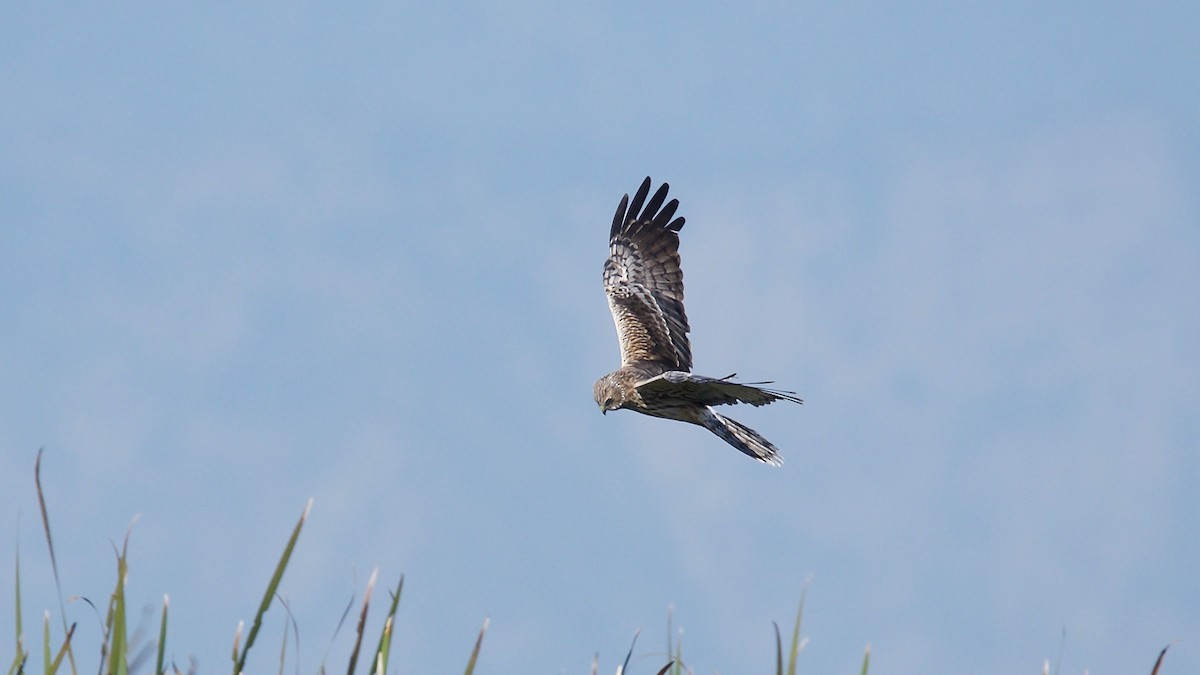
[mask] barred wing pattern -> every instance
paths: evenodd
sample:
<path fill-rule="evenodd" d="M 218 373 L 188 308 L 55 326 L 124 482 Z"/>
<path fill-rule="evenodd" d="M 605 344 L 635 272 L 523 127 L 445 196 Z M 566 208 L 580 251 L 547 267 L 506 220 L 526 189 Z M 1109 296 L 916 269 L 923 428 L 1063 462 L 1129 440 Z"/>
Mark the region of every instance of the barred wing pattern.
<path fill-rule="evenodd" d="M 604 285 L 620 342 L 622 366 L 640 363 L 653 363 L 672 370 L 691 371 L 692 359 L 688 337 L 689 327 L 683 303 L 683 282 L 678 251 L 680 231 L 686 220 L 682 217 L 672 219 L 678 207 L 678 201 L 674 199 L 664 205 L 669 186 L 664 182 L 647 203 L 651 180 L 647 176 L 630 203 L 627 193 L 622 199 L 615 214 L 610 232 L 610 255 L 604 266 Z"/>
<path fill-rule="evenodd" d="M 689 326 L 683 303 L 683 286 L 678 249 L 684 218 L 674 218 L 679 201 L 665 202 L 669 186 L 664 182 L 649 200 L 651 178 L 645 178 L 631 202 L 626 193 L 616 211 L 610 231 L 610 254 L 604 266 L 604 285 L 620 342 L 622 367 L 600 378 L 593 386 L 594 399 L 602 412 L 621 409 L 703 426 L 735 448 L 758 461 L 777 466 L 783 463 L 775 446 L 756 431 L 715 411 L 712 407 L 742 403 L 759 406 L 782 400 L 800 404 L 801 400 L 792 392 L 765 388 L 770 382 L 741 383 L 733 381 L 733 375 L 720 379 L 691 374 L 692 358 L 688 336 Z"/>
<path fill-rule="evenodd" d="M 679 405 L 683 402 L 706 406 L 746 403 L 756 407 L 782 400 L 799 403 L 803 401 L 792 392 L 762 387 L 772 382 L 739 383 L 732 380 L 737 374 L 732 374 L 723 378 L 713 378 L 682 372 L 670 371 L 638 383 L 636 387 L 647 405 L 660 401 L 669 401 L 674 405 Z"/>

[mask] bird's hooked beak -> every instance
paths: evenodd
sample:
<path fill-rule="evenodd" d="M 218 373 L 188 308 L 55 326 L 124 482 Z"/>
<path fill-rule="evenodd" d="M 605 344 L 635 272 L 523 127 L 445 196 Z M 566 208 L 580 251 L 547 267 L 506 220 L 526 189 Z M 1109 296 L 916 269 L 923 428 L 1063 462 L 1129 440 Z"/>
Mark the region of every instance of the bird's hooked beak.
<path fill-rule="evenodd" d="M 607 408 L 602 404 L 599 405 L 599 406 L 603 415 L 606 415 L 607 411 Z"/>

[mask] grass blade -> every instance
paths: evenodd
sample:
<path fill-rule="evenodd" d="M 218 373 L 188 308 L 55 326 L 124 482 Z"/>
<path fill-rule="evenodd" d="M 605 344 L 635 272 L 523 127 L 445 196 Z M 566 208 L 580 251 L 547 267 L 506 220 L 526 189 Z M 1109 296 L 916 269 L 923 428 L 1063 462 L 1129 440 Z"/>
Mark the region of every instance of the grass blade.
<path fill-rule="evenodd" d="M 280 583 L 298 539 L 298 537 L 311 509 L 313 503 L 310 499 L 294 529 L 270 581 L 259 608 L 254 618 L 252 625 L 235 663 L 234 675 L 241 675 L 244 669 L 245 661 L 261 627 L 263 617 L 269 608 Z M 237 644 L 235 640 L 235 654 L 237 650 Z"/>
<path fill-rule="evenodd" d="M 1151 675 L 1158 675 L 1161 665 L 1170 645 L 1166 645 L 1161 651 L 1156 661 L 1152 671 Z"/>
<path fill-rule="evenodd" d="M 787 675 L 795 675 L 798 653 L 803 647 L 801 640 L 801 626 L 804 607 L 808 588 L 811 581 L 811 576 L 806 581 L 802 591 L 793 631 L 792 638 L 791 650 L 788 663 Z"/>
<path fill-rule="evenodd" d="M 15 644 L 13 668 L 18 667 L 23 651 L 23 636 L 21 594 L 19 525 L 18 527 L 18 540 L 16 544 L 14 574 L 15 580 L 14 584 L 15 614 Z"/>
<path fill-rule="evenodd" d="M 165 675 L 165 650 L 168 620 L 168 615 L 169 597 L 164 594 L 162 612 L 157 650 L 156 663 L 154 671 L 156 675 Z"/>
<path fill-rule="evenodd" d="M 774 628 L 776 643 L 776 671 L 777 675 L 783 675 L 783 662 L 781 636 L 778 623 L 773 621 L 772 624 Z"/>
<path fill-rule="evenodd" d="M 356 627 L 356 637 L 353 649 L 350 658 L 348 668 L 348 675 L 353 675 L 357 662 L 363 639 L 371 597 L 378 577 L 378 568 L 375 568 L 370 577 L 365 591 L 358 623 Z"/>
<path fill-rule="evenodd" d="M 128 675 L 128 664 L 127 660 L 128 640 L 125 599 L 124 590 L 127 573 L 127 561 L 126 557 L 128 538 L 127 534 L 125 544 L 118 556 L 118 580 L 111 599 L 108 625 L 107 629 L 108 637 L 107 643 L 108 651 L 108 675 Z"/>
<path fill-rule="evenodd" d="M 287 644 L 287 634 L 290 629 L 295 641 L 294 654 L 296 661 L 296 672 L 299 673 L 300 666 L 299 635 L 298 624 L 287 600 L 282 596 L 277 596 L 285 612 L 284 633 L 280 655 L 280 664 L 279 675 L 283 675 L 285 671 L 285 667 Z"/>
<path fill-rule="evenodd" d="M 9 669 L 8 675 L 19 675 L 24 672 L 24 666 L 27 655 L 22 652 L 15 655 L 14 660 Z"/>
<path fill-rule="evenodd" d="M 55 549 L 53 544 L 46 503 L 40 480 L 40 467 L 44 448 L 39 448 L 35 463 L 35 484 L 43 526 L 59 603 L 64 632 L 68 632 L 67 622 L 64 602 L 61 589 L 61 584 L 56 561 Z M 67 654 L 73 675 L 77 671 L 73 653 L 68 646 Z"/>
<path fill-rule="evenodd" d="M 15 554 L 15 591 L 14 595 L 15 601 L 15 642 L 14 657 L 7 674 L 11 675 L 23 671 L 26 655 L 24 648 L 22 617 L 20 569 L 19 540 L 19 525 L 18 528 L 18 539 Z"/>
<path fill-rule="evenodd" d="M 288 633 L 289 629 L 288 618 L 290 615 L 290 610 L 284 599 L 280 596 L 279 600 L 286 613 L 282 634 L 281 646 L 279 656 L 279 666 L 278 675 L 284 675 L 285 669 L 287 648 L 288 644 Z"/>
<path fill-rule="evenodd" d="M 685 668 L 682 658 L 683 629 L 681 627 L 676 644 L 676 649 L 673 661 L 674 667 L 674 671 L 676 675 L 683 675 Z M 672 662 L 668 662 L 667 667 L 668 668 L 672 667 Z"/>
<path fill-rule="evenodd" d="M 61 664 L 64 657 L 68 650 L 77 624 L 71 624 L 63 644 L 60 648 L 57 654 L 51 663 L 49 668 L 46 672 L 46 675 L 55 675 Z"/>
<path fill-rule="evenodd" d="M 658 671 L 657 675 L 664 675 L 674 666 L 678 665 L 676 661 L 669 661 L 663 668 Z"/>
<path fill-rule="evenodd" d="M 635 633 L 629 650 L 622 666 L 617 670 L 616 675 L 624 675 L 627 671 L 636 642 L 640 633 L 640 628 Z"/>
<path fill-rule="evenodd" d="M 667 649 L 666 653 L 669 658 L 674 651 L 673 641 L 674 633 L 672 622 L 673 617 L 674 605 L 672 604 L 667 607 Z M 678 675 L 679 671 L 678 667 L 676 667 L 674 675 Z"/>
<path fill-rule="evenodd" d="M 355 600 L 354 594 L 348 601 L 331 636 L 321 662 L 318 668 L 318 673 L 322 675 L 326 672 L 326 665 L 330 653 L 339 634 L 346 620 L 352 611 Z"/>
<path fill-rule="evenodd" d="M 871 649 L 869 643 L 866 647 L 860 675 L 867 675 L 868 671 Z"/>
<path fill-rule="evenodd" d="M 490 620 L 486 617 L 479 633 L 466 669 L 464 675 L 472 675 L 475 667 L 485 633 L 489 625 Z"/>
<path fill-rule="evenodd" d="M 50 632 L 50 614 L 48 610 L 44 613 L 43 630 L 43 656 L 44 672 L 48 673 L 50 670 L 50 666 L 52 659 L 50 644 L 51 637 Z"/>
<path fill-rule="evenodd" d="M 385 673 L 389 657 L 394 627 L 394 622 L 403 588 L 405 576 L 401 575 L 397 588 L 391 595 L 392 600 L 375 654 L 376 671 L 380 673 Z"/>

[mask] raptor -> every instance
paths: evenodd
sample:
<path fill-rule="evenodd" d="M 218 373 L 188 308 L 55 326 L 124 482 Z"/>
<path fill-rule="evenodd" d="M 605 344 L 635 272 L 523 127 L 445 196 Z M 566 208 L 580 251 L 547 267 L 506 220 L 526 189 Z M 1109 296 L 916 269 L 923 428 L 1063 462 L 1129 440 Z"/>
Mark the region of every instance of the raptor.
<path fill-rule="evenodd" d="M 603 281 L 620 344 L 621 368 L 600 378 L 594 385 L 594 398 L 602 412 L 622 409 L 703 426 L 740 451 L 758 461 L 777 466 L 783 463 L 776 447 L 756 431 L 715 411 L 714 406 L 742 403 L 759 406 L 782 400 L 803 403 L 793 392 L 766 388 L 770 382 L 737 383 L 732 375 L 720 379 L 692 374 L 692 357 L 688 334 L 690 330 L 684 307 L 683 283 L 679 252 L 679 233 L 686 219 L 674 216 L 679 206 L 676 199 L 666 202 L 669 185 L 664 182 L 647 202 L 652 180 L 647 176 L 630 202 L 628 193 L 622 197 L 613 219 L 609 237 L 610 253 L 604 266 Z"/>

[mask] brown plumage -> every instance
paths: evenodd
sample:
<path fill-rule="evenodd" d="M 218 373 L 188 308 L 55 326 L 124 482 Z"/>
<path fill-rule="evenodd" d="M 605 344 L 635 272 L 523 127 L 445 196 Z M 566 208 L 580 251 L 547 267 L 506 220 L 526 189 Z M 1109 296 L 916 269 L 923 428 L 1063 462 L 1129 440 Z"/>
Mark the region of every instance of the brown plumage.
<path fill-rule="evenodd" d="M 621 348 L 621 368 L 599 379 L 594 386 L 594 397 L 602 412 L 623 409 L 704 426 L 734 447 L 757 460 L 774 465 L 783 463 L 775 446 L 753 430 L 714 411 L 711 406 L 742 403 L 758 406 L 781 400 L 802 403 L 793 393 L 761 387 L 770 382 L 744 383 L 733 382 L 733 375 L 718 379 L 691 374 L 692 361 L 688 322 L 683 303 L 683 282 L 678 251 L 680 231 L 686 219 L 674 217 L 679 201 L 665 202 L 669 186 L 664 182 L 647 203 L 651 181 L 647 176 L 630 202 L 627 193 L 620 201 L 610 231 L 610 255 L 604 266 L 604 283 Z"/>

